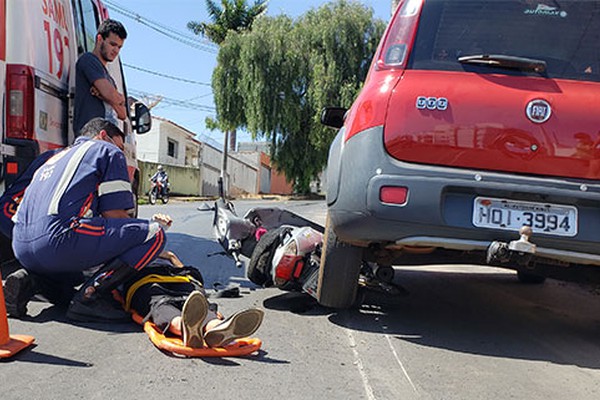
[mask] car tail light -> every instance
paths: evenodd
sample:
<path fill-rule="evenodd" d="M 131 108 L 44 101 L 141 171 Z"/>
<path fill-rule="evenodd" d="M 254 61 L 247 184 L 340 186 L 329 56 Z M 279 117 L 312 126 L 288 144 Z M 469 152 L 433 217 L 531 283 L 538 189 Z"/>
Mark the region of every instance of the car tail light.
<path fill-rule="evenodd" d="M 407 203 L 408 197 L 408 188 L 404 187 L 389 186 L 385 186 L 380 189 L 380 198 L 381 202 L 391 204 L 403 205 Z"/>
<path fill-rule="evenodd" d="M 22 65 L 7 65 L 7 78 L 6 82 L 7 90 L 7 126 L 6 137 L 22 139 L 34 139 L 34 73 L 33 68 Z"/>
<path fill-rule="evenodd" d="M 368 75 L 363 89 L 355 101 L 346 118 L 345 123 L 347 129 L 344 135 L 345 142 L 355 135 L 368 129 L 384 124 L 390 95 L 404 72 L 411 48 L 414 42 L 417 28 L 424 0 L 404 0 L 400 5 L 398 10 L 387 29 L 382 39 Z"/>
<path fill-rule="evenodd" d="M 423 0 L 405 0 L 399 7 L 394 19 L 387 31 L 381 47 L 375 67 L 377 70 L 388 69 L 404 69 L 411 49 L 414 41 L 419 18 L 423 3 Z"/>

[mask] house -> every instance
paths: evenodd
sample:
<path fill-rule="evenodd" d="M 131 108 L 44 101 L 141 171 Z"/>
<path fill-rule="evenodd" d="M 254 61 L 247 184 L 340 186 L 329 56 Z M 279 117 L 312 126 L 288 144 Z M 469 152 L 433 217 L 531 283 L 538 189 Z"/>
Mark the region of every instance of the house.
<path fill-rule="evenodd" d="M 293 185 L 287 181 L 284 173 L 277 171 L 271 163 L 270 152 L 270 144 L 267 142 L 240 142 L 238 145 L 238 152 L 234 153 L 235 156 L 255 165 L 259 166 L 257 186 L 257 192 L 263 194 L 273 194 L 288 195 L 293 193 Z"/>
<path fill-rule="evenodd" d="M 157 116 L 153 116 L 152 129 L 144 134 L 136 134 L 137 146 L 137 156 L 142 177 L 149 177 L 155 172 L 158 165 L 163 165 L 169 176 L 169 180 L 172 193 L 183 195 L 196 195 L 200 194 L 201 183 L 200 174 L 198 170 L 200 165 L 200 152 L 202 143 L 195 138 L 195 134 L 171 121 Z M 147 193 L 150 188 L 149 179 L 141 179 L 140 193 Z"/>
<path fill-rule="evenodd" d="M 136 136 L 137 140 L 137 147 L 138 159 L 155 163 L 173 166 L 179 166 L 198 167 L 201 142 L 196 139 L 196 134 L 184 128 L 169 120 L 160 117 L 152 116 L 152 128 L 148 133 Z"/>
<path fill-rule="evenodd" d="M 223 166 L 223 151 L 214 145 L 197 139 L 196 134 L 165 118 L 153 116 L 152 128 L 147 134 L 136 135 L 138 159 L 142 176 L 150 176 L 155 172 L 158 165 L 163 165 L 168 172 L 172 193 L 181 195 L 200 196 L 218 196 L 218 182 Z M 259 143 L 243 151 L 228 154 L 225 181 L 227 185 L 226 192 L 232 196 L 263 193 L 290 194 L 293 188 L 285 181 L 285 177 L 272 169 L 268 153 L 268 144 Z M 146 193 L 149 189 L 149 179 L 142 179 L 141 193 Z"/>

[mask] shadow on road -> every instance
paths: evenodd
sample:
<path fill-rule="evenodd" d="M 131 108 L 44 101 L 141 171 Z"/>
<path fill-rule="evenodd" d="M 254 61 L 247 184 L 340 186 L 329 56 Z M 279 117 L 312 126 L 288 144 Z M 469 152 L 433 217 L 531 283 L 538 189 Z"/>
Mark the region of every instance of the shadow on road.
<path fill-rule="evenodd" d="M 237 268 L 233 260 L 225 255 L 221 254 L 223 251 L 222 247 L 215 241 L 180 233 L 168 233 L 166 249 L 175 252 L 184 264 L 194 266 L 200 270 L 205 280 L 205 287 L 209 289 L 213 288 L 215 283 L 225 286 L 230 283 L 234 284 L 241 287 L 254 288 L 257 286 L 245 279 L 245 272 L 244 268 Z"/>
<path fill-rule="evenodd" d="M 36 345 L 18 354 L 13 358 L 5 359 L 0 363 L 18 362 L 22 363 L 43 364 L 49 365 L 71 367 L 90 368 L 94 366 L 94 364 L 86 362 L 77 361 L 38 352 L 34 351 Z"/>
<path fill-rule="evenodd" d="M 308 316 L 311 315 L 327 315 L 332 313 L 333 311 L 319 305 L 315 299 L 307 294 L 294 292 L 283 292 L 282 294 L 269 298 L 263 301 L 263 306 L 268 309 L 280 311 L 288 311 L 294 313 Z"/>
<path fill-rule="evenodd" d="M 410 292 L 407 296 L 392 298 L 375 295 L 368 296 L 360 309 L 340 311 L 330 315 L 329 319 L 332 323 L 354 330 L 386 334 L 394 339 L 419 345 L 459 352 L 504 358 L 544 361 L 564 365 L 573 365 L 600 370 L 600 297 L 577 286 L 549 280 L 543 285 L 525 285 L 518 283 L 513 274 L 422 272 L 415 270 L 401 273 L 402 285 Z"/>

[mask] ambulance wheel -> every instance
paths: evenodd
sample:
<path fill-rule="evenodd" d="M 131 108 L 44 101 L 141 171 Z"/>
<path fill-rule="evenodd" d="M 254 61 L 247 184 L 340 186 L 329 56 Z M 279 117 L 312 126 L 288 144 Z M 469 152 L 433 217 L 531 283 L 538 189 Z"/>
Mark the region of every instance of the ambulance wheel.
<path fill-rule="evenodd" d="M 133 193 L 134 208 L 127 210 L 130 217 L 133 218 L 137 218 L 138 216 L 138 197 L 136 193 Z"/>
<path fill-rule="evenodd" d="M 137 218 L 138 216 L 139 207 L 138 203 L 139 183 L 136 177 L 132 185 L 132 191 L 134 207 L 132 209 L 128 210 L 129 215 L 133 218 Z"/>
<path fill-rule="evenodd" d="M 320 304 L 326 307 L 336 308 L 340 309 L 352 307 L 355 303 L 357 295 L 359 273 L 361 268 L 363 249 L 340 241 L 332 228 L 329 215 L 326 221 L 325 234 L 323 240 L 323 245 L 320 263 L 317 297 Z"/>

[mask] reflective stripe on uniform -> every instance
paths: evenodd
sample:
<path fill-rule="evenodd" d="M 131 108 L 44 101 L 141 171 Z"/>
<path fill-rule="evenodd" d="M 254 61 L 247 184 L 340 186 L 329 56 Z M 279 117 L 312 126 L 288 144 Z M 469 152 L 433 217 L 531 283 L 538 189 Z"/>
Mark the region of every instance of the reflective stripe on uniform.
<path fill-rule="evenodd" d="M 98 195 L 101 196 L 108 194 L 120 192 L 131 192 L 131 183 L 127 181 L 123 181 L 119 180 L 121 181 L 116 181 L 104 182 L 99 185 L 98 191 Z"/>
<path fill-rule="evenodd" d="M 159 231 L 161 227 L 160 226 L 157 222 L 150 222 L 148 228 L 148 233 L 146 238 L 143 243 L 147 242 L 156 236 L 156 235 Z"/>
<path fill-rule="evenodd" d="M 48 215 L 57 215 L 60 201 L 65 193 L 83 158 L 87 152 L 95 143 L 91 140 L 80 145 L 75 151 L 73 157 L 69 160 L 53 195 L 48 210 Z"/>

